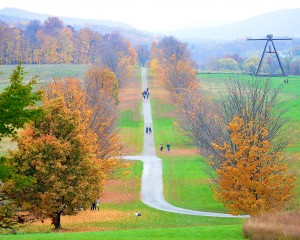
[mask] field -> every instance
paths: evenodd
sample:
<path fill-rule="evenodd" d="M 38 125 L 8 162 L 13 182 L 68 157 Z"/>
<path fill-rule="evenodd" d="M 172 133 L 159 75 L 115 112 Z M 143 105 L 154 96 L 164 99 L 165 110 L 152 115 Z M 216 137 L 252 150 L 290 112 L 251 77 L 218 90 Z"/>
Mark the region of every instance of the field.
<path fill-rule="evenodd" d="M 52 233 L 52 227 L 49 221 L 35 223 L 20 229 L 18 235 L 2 235 L 1 239 L 105 239 L 232 239 L 243 239 L 242 226 L 244 220 L 238 219 L 228 219 L 191 216 L 168 213 L 149 208 L 140 201 L 140 178 L 143 165 L 139 162 L 132 162 L 130 168 L 130 175 L 123 178 L 110 180 L 107 184 L 104 192 L 100 211 L 84 211 L 76 216 L 62 216 L 63 233 Z M 175 112 L 167 92 L 150 79 L 151 100 L 157 153 L 163 160 L 164 195 L 171 204 L 181 207 L 198 210 L 218 212 L 225 212 L 224 207 L 218 202 L 214 200 L 210 186 L 211 182 L 207 174 L 207 168 L 202 158 L 197 156 L 197 152 L 187 138 L 182 135 L 176 121 Z M 140 90 L 140 82 L 134 79 L 140 79 L 140 69 L 135 69 L 135 77 L 120 93 L 120 116 L 118 124 L 123 145 L 125 155 L 139 154 L 142 150 L 143 120 L 140 114 L 141 105 Z M 291 164 L 295 173 L 300 176 L 299 168 L 300 140 L 299 136 L 300 100 L 300 77 L 289 77 L 289 84 L 281 85 L 284 79 L 272 78 L 273 87 L 281 86 L 283 91 L 281 98 L 285 106 L 289 108 L 288 115 L 291 120 L 291 127 L 295 136 L 295 144 L 289 150 L 293 156 Z M 225 81 L 235 77 L 247 78 L 243 76 L 223 74 L 198 74 L 198 80 L 201 87 L 213 96 L 217 96 L 224 89 Z M 171 151 L 159 153 L 158 148 L 160 143 L 166 144 L 169 141 L 171 145 Z M 60 72 L 71 72 L 72 65 L 56 65 Z M 299 186 L 296 192 L 298 197 L 294 203 L 299 205 Z M 133 216 L 136 211 L 143 213 L 141 217 Z M 50 80 L 54 77 L 47 77 L 43 81 Z M 2 65 L 0 71 L 4 72 L 3 67 Z M 84 72 L 78 75 L 83 76 Z"/>

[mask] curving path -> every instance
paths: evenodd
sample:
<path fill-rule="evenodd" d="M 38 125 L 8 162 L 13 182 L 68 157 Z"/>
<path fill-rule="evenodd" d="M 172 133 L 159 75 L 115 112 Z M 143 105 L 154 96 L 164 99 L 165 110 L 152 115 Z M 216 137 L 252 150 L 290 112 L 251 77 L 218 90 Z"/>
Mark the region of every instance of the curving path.
<path fill-rule="evenodd" d="M 169 212 L 182 214 L 203 216 L 216 217 L 237 217 L 229 214 L 206 212 L 185 209 L 174 206 L 168 203 L 164 198 L 163 193 L 162 170 L 162 163 L 161 159 L 156 156 L 155 146 L 154 141 L 154 130 L 151 135 L 144 132 L 144 138 L 143 151 L 141 156 L 124 156 L 124 159 L 129 160 L 139 160 L 143 162 L 142 185 L 141 194 L 141 198 L 142 202 L 151 207 L 160 210 Z M 145 99 L 147 100 L 143 100 L 143 107 L 144 125 L 152 128 L 153 130 L 152 119 L 152 115 L 151 110 L 150 99 Z M 146 68 L 142 68 L 142 89 L 146 89 L 147 87 Z M 237 216 L 242 217 L 244 216 Z"/>

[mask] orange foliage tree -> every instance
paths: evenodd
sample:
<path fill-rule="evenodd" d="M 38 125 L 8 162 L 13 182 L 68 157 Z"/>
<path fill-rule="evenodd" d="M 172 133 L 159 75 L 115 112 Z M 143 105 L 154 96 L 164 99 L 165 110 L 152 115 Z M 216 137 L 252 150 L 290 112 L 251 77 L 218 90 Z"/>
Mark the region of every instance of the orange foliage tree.
<path fill-rule="evenodd" d="M 269 133 L 266 126 L 262 126 L 258 119 L 246 121 L 236 115 L 230 123 L 228 127 L 230 134 L 230 142 L 226 142 L 222 145 L 212 144 L 216 150 L 222 153 L 219 155 L 221 164 L 216 172 L 219 188 L 215 190 L 216 197 L 234 214 L 258 214 L 264 212 L 269 212 L 279 210 L 291 199 L 294 186 L 295 176 L 287 172 L 287 166 L 283 161 L 283 155 L 279 152 L 272 152 L 270 142 L 267 137 Z"/>
<path fill-rule="evenodd" d="M 86 134 L 93 133 L 93 139 L 96 143 L 96 155 L 101 167 L 103 175 L 106 178 L 112 177 L 119 169 L 125 167 L 121 162 L 119 157 L 121 154 L 121 147 L 118 134 L 115 127 L 117 117 L 116 108 L 117 95 L 116 80 L 113 73 L 107 69 L 92 68 L 87 73 L 85 83 L 83 86 L 78 79 L 67 78 L 62 80 L 57 80 L 49 85 L 45 90 L 47 98 L 51 99 L 61 97 L 65 99 L 67 107 L 79 116 L 79 120 L 82 125 L 83 130 Z M 91 139 L 87 137 L 86 141 L 91 141 Z"/>
<path fill-rule="evenodd" d="M 90 127 L 98 136 L 97 140 L 98 148 L 97 154 L 98 158 L 102 160 L 102 164 L 108 177 L 113 175 L 121 168 L 126 167 L 126 165 L 122 164 L 117 156 L 121 156 L 121 146 L 118 133 L 116 129 L 117 114 L 118 94 L 118 82 L 113 72 L 106 68 L 95 67 L 88 70 L 85 76 L 85 85 L 86 99 L 88 106 L 93 110 L 90 123 Z"/>
<path fill-rule="evenodd" d="M 94 97 L 92 98 L 97 98 L 98 96 L 96 95 L 106 95 L 114 99 L 116 104 L 119 102 L 118 99 L 118 82 L 116 77 L 114 73 L 106 67 L 92 67 L 86 72 L 85 77 L 85 87 L 87 95 Z"/>
<path fill-rule="evenodd" d="M 192 90 L 196 90 L 198 86 L 196 79 L 196 73 L 194 69 L 194 64 L 190 57 L 190 54 L 185 44 L 179 41 L 173 37 L 166 37 L 159 41 L 156 45 L 155 41 L 152 45 L 151 50 L 151 60 L 150 64 L 151 72 L 156 80 L 168 90 L 174 98 L 177 104 L 181 102 L 183 97 L 187 92 L 191 93 Z"/>
<path fill-rule="evenodd" d="M 6 182 L 5 187 L 5 192 L 14 199 L 16 205 L 31 212 L 38 218 L 42 219 L 47 217 L 51 217 L 56 229 L 62 228 L 60 218 L 62 214 L 72 215 L 77 213 L 81 207 L 86 209 L 100 195 L 102 187 L 102 182 L 103 178 L 100 169 L 98 161 L 96 161 L 95 144 L 92 144 L 87 138 L 92 139 L 94 138 L 92 133 L 88 135 L 83 133 L 79 119 L 76 113 L 68 109 L 63 99 L 56 99 L 44 102 L 45 117 L 28 125 L 17 140 L 18 144 L 18 150 L 10 153 L 8 157 L 8 162 L 15 170 L 19 177 L 31 178 L 21 185 L 12 179 Z"/>

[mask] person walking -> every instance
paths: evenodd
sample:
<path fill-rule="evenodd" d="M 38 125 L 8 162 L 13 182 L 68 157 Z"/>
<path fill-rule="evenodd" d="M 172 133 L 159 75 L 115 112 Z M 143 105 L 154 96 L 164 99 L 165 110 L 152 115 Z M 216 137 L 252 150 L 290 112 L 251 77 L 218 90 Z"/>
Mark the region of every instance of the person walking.
<path fill-rule="evenodd" d="M 170 150 L 170 144 L 169 143 L 165 146 L 167 146 L 168 153 Z"/>
<path fill-rule="evenodd" d="M 95 202 L 97 210 L 100 210 L 100 199 L 98 198 Z"/>
<path fill-rule="evenodd" d="M 160 149 L 161 153 L 163 150 L 163 146 L 164 145 L 160 144 Z"/>
<path fill-rule="evenodd" d="M 152 132 L 152 128 L 150 126 L 149 128 L 149 134 L 153 133 Z"/>
<path fill-rule="evenodd" d="M 146 132 L 145 130 L 146 134 L 148 134 L 149 129 L 150 128 L 146 127 Z"/>
<path fill-rule="evenodd" d="M 91 210 L 96 210 L 96 205 L 95 201 L 94 201 L 91 206 Z"/>
<path fill-rule="evenodd" d="M 148 89 L 147 94 L 147 99 L 148 99 L 150 95 L 150 91 Z"/>

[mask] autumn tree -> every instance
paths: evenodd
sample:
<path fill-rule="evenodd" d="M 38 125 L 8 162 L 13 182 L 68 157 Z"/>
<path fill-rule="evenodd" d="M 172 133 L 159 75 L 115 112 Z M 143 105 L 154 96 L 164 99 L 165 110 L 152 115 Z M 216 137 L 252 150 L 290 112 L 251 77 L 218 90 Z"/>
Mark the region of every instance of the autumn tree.
<path fill-rule="evenodd" d="M 101 61 L 101 65 L 108 68 L 115 73 L 118 83 L 119 87 L 121 88 L 125 86 L 127 81 L 132 75 L 132 68 L 136 61 L 137 55 L 136 51 L 130 43 L 130 42 L 123 38 L 121 34 L 117 32 L 112 33 L 104 35 L 100 48 Z"/>
<path fill-rule="evenodd" d="M 259 58 L 255 57 L 253 57 L 249 59 L 246 59 L 243 65 L 243 70 L 246 72 L 255 73 L 259 64 Z"/>
<path fill-rule="evenodd" d="M 162 85 L 170 92 L 171 96 L 173 96 L 176 103 L 180 102 L 182 97 L 187 91 L 196 90 L 197 88 L 196 77 L 196 73 L 194 69 L 194 64 L 190 57 L 189 51 L 186 45 L 173 37 L 166 37 L 157 43 L 153 43 L 151 49 L 151 60 L 150 65 L 151 71 L 156 81 Z"/>
<path fill-rule="evenodd" d="M 230 133 L 230 142 L 224 142 L 223 145 L 213 144 L 214 148 L 222 153 L 219 154 L 221 165 L 216 171 L 218 188 L 214 190 L 217 197 L 232 214 L 248 214 L 253 215 L 266 212 L 271 212 L 281 210 L 292 197 L 292 191 L 295 186 L 294 183 L 296 179 L 294 175 L 288 173 L 287 165 L 283 160 L 283 154 L 272 150 L 269 137 L 269 133 L 265 124 L 258 119 L 253 119 L 250 114 L 245 122 L 243 118 L 237 116 L 232 119 L 228 126 L 228 130 Z"/>
<path fill-rule="evenodd" d="M 72 215 L 77 213 L 80 208 L 86 208 L 100 195 L 102 187 L 102 178 L 100 169 L 96 160 L 95 150 L 95 146 L 90 144 L 86 137 L 82 132 L 81 125 L 79 120 L 77 114 L 67 108 L 63 99 L 56 99 L 44 102 L 45 117 L 26 126 L 18 139 L 18 150 L 11 152 L 8 157 L 9 161 L 9 165 L 14 167 L 19 176 L 31 177 L 31 182 L 18 186 L 13 179 L 6 182 L 5 187 L 5 192 L 14 199 L 15 203 L 20 207 L 34 214 L 38 218 L 42 218 L 51 217 L 56 230 L 61 228 L 61 215 Z M 93 133 L 88 138 L 93 139 Z"/>
<path fill-rule="evenodd" d="M 84 126 L 84 132 L 93 132 L 96 145 L 96 156 L 102 170 L 103 175 L 107 178 L 112 176 L 116 170 L 123 167 L 123 165 L 118 157 L 121 155 L 121 147 L 115 126 L 117 118 L 116 105 L 117 98 L 116 79 L 113 73 L 106 68 L 95 68 L 90 69 L 86 74 L 85 84 L 83 86 L 78 79 L 67 78 L 61 80 L 57 79 L 54 83 L 49 84 L 45 89 L 47 98 L 50 99 L 60 97 L 65 100 L 67 108 L 78 114 L 80 123 Z"/>
<path fill-rule="evenodd" d="M 37 37 L 37 33 L 41 27 L 41 25 L 40 21 L 36 20 L 31 20 L 27 25 L 24 32 L 25 36 L 26 46 L 25 55 L 23 59 L 24 62 L 29 63 L 37 63 L 39 62 L 38 51 L 39 47 L 39 43 Z"/>
<path fill-rule="evenodd" d="M 231 58 L 222 58 L 217 61 L 217 69 L 215 70 L 226 71 L 237 71 L 238 69 L 238 65 L 237 61 Z"/>
<path fill-rule="evenodd" d="M 93 95 L 93 99 L 97 97 L 97 94 L 101 95 L 106 95 L 114 99 L 116 104 L 117 102 L 118 104 L 118 82 L 116 77 L 114 73 L 106 67 L 92 67 L 86 72 L 85 77 L 85 81 L 86 91 L 88 95 Z"/>
<path fill-rule="evenodd" d="M 218 186 L 216 194 L 230 210 L 233 213 L 248 213 L 252 214 L 279 209 L 291 198 L 293 177 L 289 174 L 283 161 L 284 157 L 283 152 L 290 141 L 286 132 L 287 120 L 284 116 L 285 111 L 278 102 L 279 89 L 272 89 L 269 80 L 254 79 L 246 81 L 235 80 L 228 83 L 226 96 L 218 104 L 202 99 L 190 99 L 190 106 L 185 109 L 185 123 L 189 120 L 189 125 L 183 127 L 198 147 L 201 154 L 205 156 L 213 170 L 212 174 Z M 261 192 L 270 193 L 271 189 L 276 196 L 277 204 Z M 275 182 L 282 184 L 280 188 Z M 214 172 L 218 173 L 215 179 Z"/>
<path fill-rule="evenodd" d="M 117 157 L 121 155 L 121 147 L 117 131 L 116 132 L 117 111 L 116 104 L 118 104 L 118 83 L 114 74 L 109 69 L 96 67 L 88 70 L 85 76 L 85 87 L 87 103 L 92 110 L 93 108 L 90 126 L 97 135 L 98 136 L 97 141 L 99 147 L 96 155 L 101 159 L 104 170 L 107 174 L 108 177 L 112 176 L 115 171 L 124 166 Z"/>
<path fill-rule="evenodd" d="M 56 17 L 48 17 L 42 24 L 36 20 L 31 21 L 21 29 L 19 26 L 11 26 L 0 20 L 0 60 L 2 64 L 17 64 L 18 62 L 43 64 L 48 63 L 59 63 L 95 64 L 108 67 L 116 76 L 119 83 L 119 87 L 123 87 L 126 82 L 132 75 L 132 66 L 136 64 L 137 54 L 135 49 L 129 41 L 117 32 L 110 33 L 103 36 L 98 32 L 86 27 L 78 30 L 69 25 L 64 25 L 63 21 Z"/>

